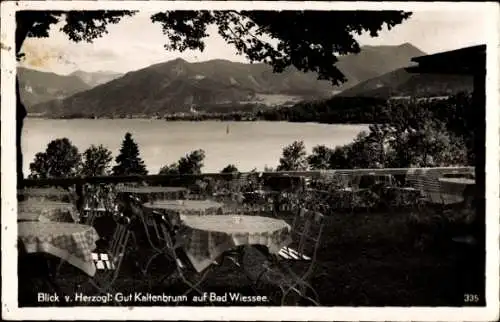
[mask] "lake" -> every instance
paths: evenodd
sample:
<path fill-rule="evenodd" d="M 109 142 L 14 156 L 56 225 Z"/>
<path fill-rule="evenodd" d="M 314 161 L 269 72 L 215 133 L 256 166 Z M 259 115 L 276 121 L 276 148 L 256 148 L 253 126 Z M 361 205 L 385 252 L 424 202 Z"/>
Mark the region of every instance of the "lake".
<path fill-rule="evenodd" d="M 218 172 L 228 164 L 235 164 L 240 171 L 249 171 L 255 168 L 262 171 L 265 166 L 277 167 L 283 147 L 297 140 L 303 140 L 309 153 L 316 144 L 333 147 L 351 142 L 360 131 L 367 130 L 368 125 L 356 125 L 274 122 L 229 122 L 214 121 L 192 122 L 169 122 L 162 120 L 138 119 L 82 119 L 60 120 L 27 118 L 23 130 L 22 145 L 24 158 L 23 162 L 24 170 L 29 174 L 29 165 L 33 160 L 36 153 L 45 151 L 47 144 L 53 139 L 67 137 L 82 152 L 92 144 L 102 144 L 113 152 L 113 158 L 117 155 L 126 132 L 130 132 L 139 146 L 141 156 L 151 174 L 156 174 L 163 165 L 171 164 L 191 151 L 202 148 L 206 152 L 203 172 Z"/>

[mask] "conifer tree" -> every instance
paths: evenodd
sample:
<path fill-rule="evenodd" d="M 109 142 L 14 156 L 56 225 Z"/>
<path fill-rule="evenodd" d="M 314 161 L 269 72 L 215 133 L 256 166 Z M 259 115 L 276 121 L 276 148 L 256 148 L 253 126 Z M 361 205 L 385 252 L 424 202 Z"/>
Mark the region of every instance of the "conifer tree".
<path fill-rule="evenodd" d="M 147 171 L 143 160 L 141 159 L 138 146 L 133 139 L 131 133 L 127 132 L 121 146 L 120 151 L 118 155 L 115 160 L 117 164 L 112 168 L 113 175 L 119 176 L 132 175 L 147 175 L 149 171 Z"/>

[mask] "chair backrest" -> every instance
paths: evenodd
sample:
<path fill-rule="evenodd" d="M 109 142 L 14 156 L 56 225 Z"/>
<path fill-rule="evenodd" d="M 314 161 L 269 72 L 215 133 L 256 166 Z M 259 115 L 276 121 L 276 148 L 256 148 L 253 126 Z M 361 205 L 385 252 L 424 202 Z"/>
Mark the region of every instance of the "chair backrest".
<path fill-rule="evenodd" d="M 419 172 L 416 171 L 419 169 L 410 169 L 407 174 L 405 179 L 406 185 L 416 189 L 422 192 L 424 187 L 423 180 L 423 175 Z"/>
<path fill-rule="evenodd" d="M 178 240 L 179 230 L 175 222 L 174 222 L 166 215 L 155 213 L 154 218 L 156 222 L 162 237 L 165 242 L 165 248 L 163 249 L 166 255 L 175 263 L 177 272 L 183 278 L 185 278 L 183 274 L 185 270 L 190 268 L 193 269 L 191 262 L 187 259 L 186 255 L 183 251 L 181 245 Z"/>
<path fill-rule="evenodd" d="M 428 200 L 434 203 L 442 203 L 441 185 L 439 181 L 439 177 L 441 177 L 442 173 L 436 170 L 430 169 L 422 176 L 423 193 Z"/>
<path fill-rule="evenodd" d="M 324 226 L 324 219 L 325 217 L 321 212 L 309 210 L 305 208 L 300 208 L 297 213 L 292 224 L 292 235 L 293 245 L 300 254 L 306 255 L 312 258 L 312 262 L 314 263 L 316 258 L 318 249 L 320 245 Z"/>
<path fill-rule="evenodd" d="M 116 223 L 116 227 L 114 231 L 113 235 L 108 246 L 108 253 L 112 260 L 112 263 L 117 275 L 121 265 L 127 246 L 131 233 L 130 228 L 132 221 L 129 217 L 121 214 L 114 215 Z"/>

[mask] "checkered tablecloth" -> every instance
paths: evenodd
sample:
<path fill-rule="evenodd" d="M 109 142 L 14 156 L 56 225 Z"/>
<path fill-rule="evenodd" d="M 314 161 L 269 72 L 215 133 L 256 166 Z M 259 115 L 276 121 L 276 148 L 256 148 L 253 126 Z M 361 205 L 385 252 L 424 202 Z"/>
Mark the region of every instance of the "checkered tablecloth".
<path fill-rule="evenodd" d="M 171 187 L 149 186 L 137 187 L 125 186 L 117 187 L 117 191 L 120 193 L 128 193 L 146 196 L 148 198 L 152 200 L 159 200 L 178 199 L 187 194 L 189 189 L 182 187 Z"/>
<path fill-rule="evenodd" d="M 50 222 L 33 222 L 22 222 L 18 223 L 18 235 L 19 245 L 23 246 L 27 253 L 37 253 L 41 252 L 50 254 L 60 258 L 80 269 L 92 277 L 96 270 L 95 265 L 92 259 L 92 252 L 96 247 L 96 241 L 100 238 L 94 228 L 86 225 L 70 223 Z"/>
<path fill-rule="evenodd" d="M 183 219 L 183 227 L 180 234 L 187 255 L 196 270 L 200 272 L 207 268 L 215 260 L 226 251 L 241 245 L 262 245 L 267 247 L 271 253 L 277 254 L 282 247 L 290 244 L 291 240 L 291 227 L 285 221 L 273 218 L 257 216 L 246 216 L 230 215 L 224 216 L 209 215 L 205 216 L 188 216 Z"/>
<path fill-rule="evenodd" d="M 162 200 L 160 201 L 148 202 L 143 205 L 146 209 L 150 210 L 163 210 L 167 212 L 174 213 L 178 214 L 182 216 L 187 215 L 209 215 L 221 213 L 223 205 L 224 204 L 209 200 Z"/>
<path fill-rule="evenodd" d="M 74 205 L 70 203 L 51 201 L 31 200 L 27 200 L 18 203 L 18 214 L 27 213 L 37 213 L 42 216 L 52 221 L 65 222 L 79 222 L 79 215 L 78 211 Z"/>

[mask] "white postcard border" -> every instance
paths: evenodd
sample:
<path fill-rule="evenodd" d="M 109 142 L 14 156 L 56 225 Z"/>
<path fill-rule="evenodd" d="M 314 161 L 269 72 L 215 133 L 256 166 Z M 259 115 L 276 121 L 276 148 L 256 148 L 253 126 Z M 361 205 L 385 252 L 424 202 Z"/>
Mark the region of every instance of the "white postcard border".
<path fill-rule="evenodd" d="M 13 2 L 1 2 L 1 107 L 1 155 L 2 235 L 2 315 L 4 319 L 29 320 L 64 320 L 77 318 L 91 320 L 125 319 L 138 320 L 146 318 L 156 320 L 258 320 L 327 321 L 335 320 L 352 321 L 368 320 L 373 321 L 482 321 L 497 320 L 499 313 L 499 174 L 499 104 L 499 57 L 498 53 L 499 7 L 496 3 L 400 2 L 330 2 L 218 1 L 25 1 Z M 17 209 L 16 192 L 15 109 L 10 107 L 15 106 L 15 76 L 16 68 L 14 35 L 15 21 L 14 15 L 16 10 L 78 10 L 93 9 L 140 10 L 145 11 L 189 9 L 227 9 L 246 10 L 251 9 L 274 10 L 278 9 L 293 10 L 313 9 L 318 10 L 361 10 L 456 11 L 482 7 L 485 17 L 490 25 L 487 46 L 487 108 L 486 112 L 487 120 L 486 203 L 487 225 L 487 281 L 486 286 L 487 306 L 483 308 L 464 307 L 458 308 L 441 307 L 431 308 L 403 307 L 261 307 L 257 308 L 237 307 L 218 308 L 208 307 L 146 307 L 126 308 L 104 307 L 50 308 L 17 308 L 17 277 L 16 218 Z"/>

